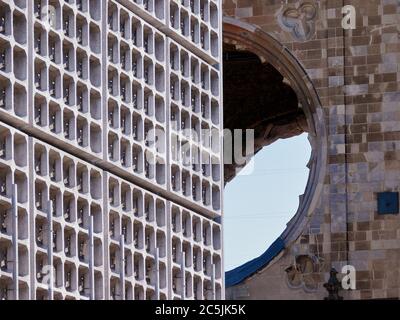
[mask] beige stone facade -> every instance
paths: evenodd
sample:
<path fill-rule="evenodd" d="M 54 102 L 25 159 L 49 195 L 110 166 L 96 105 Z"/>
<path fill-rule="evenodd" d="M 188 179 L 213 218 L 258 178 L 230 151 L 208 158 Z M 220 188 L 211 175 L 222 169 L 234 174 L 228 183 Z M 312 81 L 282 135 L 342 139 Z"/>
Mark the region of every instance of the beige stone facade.
<path fill-rule="evenodd" d="M 378 215 L 377 195 L 381 192 L 398 192 L 400 173 L 400 38 L 400 2 L 395 0 L 349 1 L 244 1 L 224 0 L 223 5 L 225 17 L 225 43 L 235 44 L 238 50 L 244 49 L 256 53 L 262 60 L 272 64 L 288 78 L 300 99 L 303 93 L 307 101 L 302 104 L 311 126 L 310 133 L 314 157 L 311 162 L 311 178 L 298 212 L 288 226 L 289 233 L 285 235 L 285 249 L 266 266 L 237 285 L 227 288 L 227 298 L 240 299 L 322 299 L 328 295 L 323 285 L 328 279 L 331 267 L 341 270 L 343 265 L 353 265 L 356 270 L 356 290 L 342 291 L 341 295 L 346 299 L 384 299 L 400 297 L 400 215 Z M 342 8 L 346 5 L 353 5 L 356 10 L 356 30 L 346 30 L 342 29 Z M 310 259 L 297 272 L 294 284 L 290 276 L 290 267 L 299 262 L 303 255 Z M 303 78 L 295 75 L 301 75 L 301 68 L 305 70 Z M 262 38 L 266 41 L 256 41 L 250 41 Z M 280 45 L 282 55 L 277 54 Z M 285 60 L 287 55 L 295 59 Z"/>

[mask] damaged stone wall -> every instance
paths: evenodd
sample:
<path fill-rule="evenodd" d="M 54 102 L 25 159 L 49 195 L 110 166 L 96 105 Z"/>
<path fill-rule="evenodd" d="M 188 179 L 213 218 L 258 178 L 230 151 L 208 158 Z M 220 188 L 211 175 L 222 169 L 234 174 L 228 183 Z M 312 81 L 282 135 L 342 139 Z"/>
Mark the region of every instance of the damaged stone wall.
<path fill-rule="evenodd" d="M 223 0 L 224 14 L 267 33 L 288 49 L 307 73 L 320 99 L 326 127 L 326 162 L 322 190 L 315 204 L 308 209 L 306 223 L 301 225 L 301 235 L 286 244 L 286 249 L 263 269 L 234 287 L 227 288 L 227 298 L 250 299 L 323 299 L 327 294 L 322 284 L 328 280 L 330 267 L 334 267 L 340 271 L 343 265 L 353 265 L 356 270 L 356 290 L 341 292 L 345 299 L 379 299 L 400 298 L 400 215 L 379 215 L 377 211 L 377 194 L 384 191 L 398 192 L 400 175 L 400 69 L 400 42 L 399 38 L 400 6 L 397 0 L 346 1 L 328 0 L 319 1 Z M 341 24 L 343 16 L 342 9 L 345 4 L 354 5 L 357 14 L 355 30 L 343 30 Z M 300 267 L 295 281 L 290 271 L 300 255 L 308 255 L 313 262 L 313 268 L 304 273 Z M 226 116 L 227 126 L 236 125 L 235 117 Z M 288 90 L 278 76 L 277 81 L 281 90 Z M 244 126 L 254 123 L 254 119 L 246 119 Z M 229 102 L 223 112 L 229 113 Z M 293 101 L 289 99 L 285 105 L 290 106 Z M 273 69 L 270 77 L 276 77 Z M 251 91 L 253 82 L 249 79 Z M 276 92 L 275 99 L 281 99 Z"/>
<path fill-rule="evenodd" d="M 299 107 L 299 103 L 295 93 L 289 84 L 285 83 L 283 77 L 274 67 L 267 63 L 262 63 L 259 57 L 249 52 L 237 51 L 233 46 L 225 45 L 224 52 L 224 107 L 228 112 L 224 112 L 224 127 L 231 130 L 238 129 L 254 129 L 255 147 L 255 153 L 279 139 L 291 138 L 307 131 L 307 122 L 303 111 Z M 225 169 L 225 183 L 229 182 L 236 174 L 238 168 L 233 164 L 226 164 Z"/>

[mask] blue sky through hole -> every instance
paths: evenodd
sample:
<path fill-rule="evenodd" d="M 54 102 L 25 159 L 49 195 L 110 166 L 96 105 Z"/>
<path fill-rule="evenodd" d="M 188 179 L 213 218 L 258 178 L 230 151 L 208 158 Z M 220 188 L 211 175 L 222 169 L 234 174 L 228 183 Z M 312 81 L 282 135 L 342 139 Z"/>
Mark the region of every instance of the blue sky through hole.
<path fill-rule="evenodd" d="M 238 176 L 225 187 L 224 212 L 224 232 L 225 270 L 228 271 L 262 254 L 283 231 L 288 221 L 294 216 L 299 204 L 299 195 L 303 194 L 307 182 L 309 170 L 306 166 L 309 160 L 311 152 L 311 148 L 306 133 L 296 137 L 284 140 L 279 140 L 271 145 L 266 147 L 255 156 L 252 171 Z"/>

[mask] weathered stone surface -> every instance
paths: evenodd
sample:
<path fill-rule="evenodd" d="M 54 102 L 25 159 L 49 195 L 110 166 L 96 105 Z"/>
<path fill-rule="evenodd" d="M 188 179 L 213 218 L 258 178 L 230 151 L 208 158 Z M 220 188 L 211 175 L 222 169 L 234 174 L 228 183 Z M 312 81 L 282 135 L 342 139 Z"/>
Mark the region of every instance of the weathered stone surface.
<path fill-rule="evenodd" d="M 309 1 L 318 7 L 318 16 L 315 22 L 315 34 L 307 41 L 296 41 L 290 31 L 282 28 L 277 18 L 284 7 L 298 8 L 304 1 L 224 1 L 225 15 L 233 17 L 244 7 L 248 13 L 253 6 L 253 16 L 237 18 L 261 29 L 287 48 L 306 72 L 318 94 L 326 120 L 327 150 L 326 176 L 318 204 L 308 213 L 311 218 L 296 241 L 290 243 L 283 253 L 262 270 L 241 283 L 241 287 L 246 287 L 246 299 L 321 299 L 327 295 L 322 285 L 327 281 L 331 267 L 340 268 L 348 263 L 356 268 L 358 277 L 355 291 L 343 292 L 344 299 L 380 299 L 400 297 L 400 215 L 377 215 L 377 193 L 385 191 L 399 191 L 400 167 L 400 131 L 399 86 L 400 40 L 399 34 L 400 6 L 396 0 L 370 1 L 353 0 L 346 3 L 355 6 L 357 15 L 356 29 L 344 31 L 341 27 L 342 1 Z M 301 244 L 301 251 L 324 260 L 315 273 L 319 288 L 312 291 L 289 288 L 284 270 L 293 261 Z M 282 99 L 285 109 L 294 111 L 297 107 L 294 100 L 285 98 L 290 90 L 274 70 L 270 69 L 265 77 L 271 77 L 277 84 L 265 88 L 265 82 L 253 81 L 261 75 L 255 71 L 246 75 L 237 71 L 240 79 L 228 80 L 228 84 L 237 81 L 250 92 L 257 92 L 257 87 L 269 92 L 274 99 Z M 243 118 L 244 112 L 235 115 L 227 114 L 226 122 L 230 127 L 242 119 L 243 127 L 254 125 L 254 118 Z M 287 123 L 276 132 L 275 136 L 295 135 L 292 118 L 284 114 Z M 259 103 L 253 113 L 264 120 L 270 121 Z M 233 96 L 228 96 L 225 112 L 229 106 L 238 111 Z M 227 289 L 227 297 L 234 296 L 236 288 Z M 267 145 L 275 139 L 270 137 L 260 143 Z M 228 167 L 227 175 L 230 179 L 233 174 Z M 226 95 L 235 91 L 227 87 Z M 244 85 L 245 81 L 252 84 L 248 87 Z M 246 72 L 251 69 L 246 65 Z"/>
<path fill-rule="evenodd" d="M 299 103 L 295 93 L 291 87 L 285 83 L 282 75 L 268 63 L 262 63 L 258 57 L 251 53 L 238 51 L 231 46 L 225 46 L 224 59 L 224 127 L 231 130 L 238 129 L 255 129 L 255 153 L 279 139 L 286 139 L 300 134 L 307 130 L 307 123 L 305 115 L 299 107 Z M 237 166 L 233 164 L 225 166 L 225 183 L 229 182 L 237 173 Z"/>

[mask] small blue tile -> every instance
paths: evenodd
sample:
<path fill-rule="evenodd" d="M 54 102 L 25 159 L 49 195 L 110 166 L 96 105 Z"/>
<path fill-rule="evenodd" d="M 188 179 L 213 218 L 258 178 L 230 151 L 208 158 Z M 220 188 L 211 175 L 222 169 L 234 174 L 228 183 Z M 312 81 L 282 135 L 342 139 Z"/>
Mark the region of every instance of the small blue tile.
<path fill-rule="evenodd" d="M 398 214 L 399 212 L 399 193 L 397 192 L 381 192 L 383 193 L 378 193 L 378 214 Z"/>

